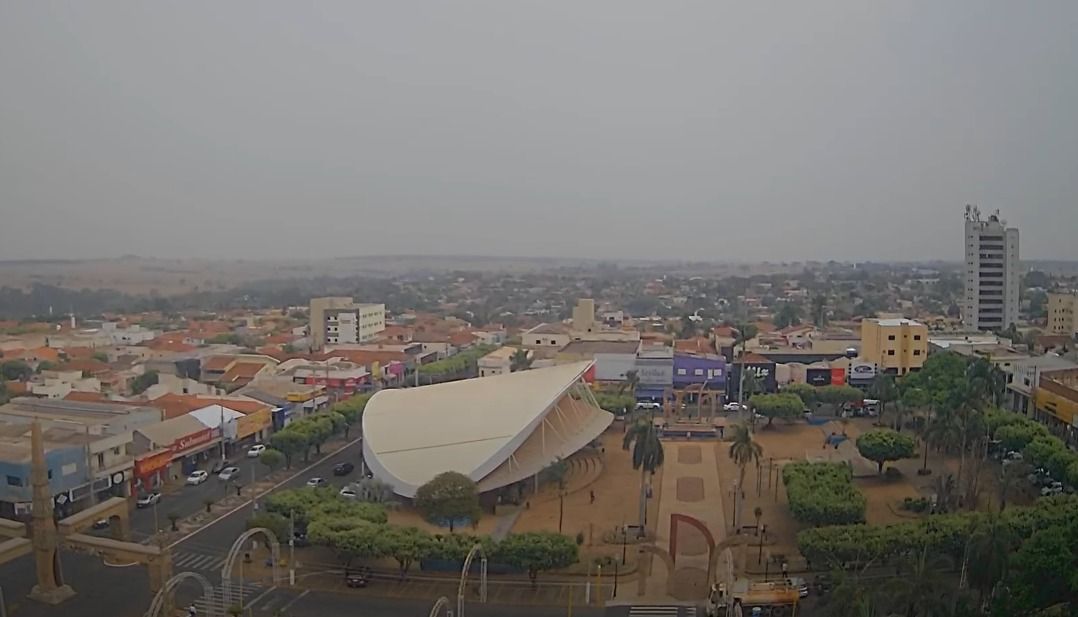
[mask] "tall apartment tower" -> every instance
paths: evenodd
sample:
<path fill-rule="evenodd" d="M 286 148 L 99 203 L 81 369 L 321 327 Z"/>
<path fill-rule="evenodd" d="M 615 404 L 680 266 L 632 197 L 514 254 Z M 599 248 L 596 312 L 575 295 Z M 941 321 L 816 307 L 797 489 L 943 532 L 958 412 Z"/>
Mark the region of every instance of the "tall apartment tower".
<path fill-rule="evenodd" d="M 385 329 L 385 304 L 358 304 L 350 297 L 323 297 L 310 299 L 309 326 L 313 349 L 324 350 L 327 345 L 350 344 L 364 343 Z"/>
<path fill-rule="evenodd" d="M 966 327 L 975 330 L 995 330 L 1004 329 L 1018 321 L 1020 296 L 1019 229 L 1006 227 L 1006 221 L 1000 219 L 998 210 L 984 219 L 976 206 L 967 205 L 965 212 L 965 260 L 964 301 L 961 308 L 963 322 Z"/>

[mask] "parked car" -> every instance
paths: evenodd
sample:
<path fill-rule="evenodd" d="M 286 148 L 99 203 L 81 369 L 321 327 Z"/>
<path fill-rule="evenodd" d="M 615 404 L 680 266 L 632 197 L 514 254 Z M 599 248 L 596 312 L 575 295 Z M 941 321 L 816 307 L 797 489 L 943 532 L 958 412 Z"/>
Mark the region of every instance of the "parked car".
<path fill-rule="evenodd" d="M 354 488 L 350 486 L 346 486 L 339 491 L 339 495 L 344 498 L 349 499 L 357 499 L 358 495 Z"/>
<path fill-rule="evenodd" d="M 323 487 L 327 486 L 327 482 L 324 478 L 318 477 L 313 477 L 308 480 L 306 484 L 307 487 Z"/>
<path fill-rule="evenodd" d="M 138 497 L 136 503 L 136 507 L 141 509 L 155 505 L 160 501 L 161 495 L 159 492 L 153 491 L 155 492 L 146 493 Z"/>
<path fill-rule="evenodd" d="M 267 448 L 264 444 L 257 444 L 252 446 L 247 452 L 247 458 L 256 458 L 260 456 Z"/>
<path fill-rule="evenodd" d="M 228 481 L 239 476 L 240 472 L 239 468 L 234 466 L 226 467 L 219 472 L 217 476 L 220 480 L 224 481 Z"/>
<path fill-rule="evenodd" d="M 641 401 L 636 403 L 636 409 L 641 410 L 656 410 L 661 409 L 661 404 L 656 402 L 648 401 Z"/>
<path fill-rule="evenodd" d="M 791 577 L 786 580 L 789 587 L 797 589 L 800 598 L 806 598 L 809 594 L 809 586 L 806 580 L 800 577 Z"/>
<path fill-rule="evenodd" d="M 203 470 L 196 470 L 189 475 L 186 480 L 186 485 L 198 485 L 206 481 L 209 475 L 207 471 Z"/>
<path fill-rule="evenodd" d="M 354 464 L 350 462 L 343 462 L 334 466 L 333 471 L 334 476 L 342 476 L 350 474 L 355 468 Z"/>
<path fill-rule="evenodd" d="M 310 545 L 306 532 L 297 530 L 293 535 L 293 545 L 300 548 L 308 546 Z"/>
<path fill-rule="evenodd" d="M 734 402 L 730 402 L 723 405 L 723 410 L 729 412 L 734 412 L 741 411 L 743 407 L 742 403 Z"/>
<path fill-rule="evenodd" d="M 1057 481 L 1054 481 L 1049 484 L 1041 489 L 1041 495 L 1046 496 L 1057 495 L 1063 492 L 1063 486 L 1061 482 Z"/>

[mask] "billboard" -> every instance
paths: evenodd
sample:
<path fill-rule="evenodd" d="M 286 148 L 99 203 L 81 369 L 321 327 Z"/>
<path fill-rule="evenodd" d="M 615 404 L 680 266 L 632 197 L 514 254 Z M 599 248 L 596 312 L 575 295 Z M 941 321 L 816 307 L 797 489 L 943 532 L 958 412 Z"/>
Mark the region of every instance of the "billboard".
<path fill-rule="evenodd" d="M 878 374 L 878 370 L 875 364 L 861 361 L 855 361 L 851 364 L 850 371 L 850 381 L 869 381 L 875 378 Z"/>
<path fill-rule="evenodd" d="M 826 386 L 832 384 L 832 373 L 830 368 L 808 368 L 805 373 L 806 375 L 806 384 L 814 386 Z"/>
<path fill-rule="evenodd" d="M 840 367 L 830 369 L 830 385 L 845 385 L 846 381 L 846 375 L 845 368 Z"/>

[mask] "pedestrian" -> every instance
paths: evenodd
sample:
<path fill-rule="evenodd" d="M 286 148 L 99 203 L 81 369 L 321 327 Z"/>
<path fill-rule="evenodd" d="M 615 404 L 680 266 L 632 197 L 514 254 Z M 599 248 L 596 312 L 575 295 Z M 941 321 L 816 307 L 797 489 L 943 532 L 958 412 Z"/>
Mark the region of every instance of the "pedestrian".
<path fill-rule="evenodd" d="M 784 560 L 781 565 L 781 569 L 783 578 L 787 578 L 788 576 L 788 563 Z"/>
<path fill-rule="evenodd" d="M 593 504 L 595 503 L 596 497 L 594 490 L 590 490 L 589 493 L 590 499 L 590 503 Z"/>

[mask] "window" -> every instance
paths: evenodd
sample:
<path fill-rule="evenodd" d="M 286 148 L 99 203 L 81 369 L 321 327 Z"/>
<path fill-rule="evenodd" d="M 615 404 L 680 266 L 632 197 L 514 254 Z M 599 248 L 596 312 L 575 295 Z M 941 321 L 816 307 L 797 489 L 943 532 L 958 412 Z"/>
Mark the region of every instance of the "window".
<path fill-rule="evenodd" d="M 892 334 L 893 335 L 888 335 L 888 340 L 892 341 L 896 340 L 896 336 Z"/>
<path fill-rule="evenodd" d="M 704 373 L 703 369 L 694 369 L 693 374 L 697 376 L 702 376 Z"/>
<path fill-rule="evenodd" d="M 99 469 L 101 469 L 105 467 L 105 460 L 104 453 L 98 453 L 97 456 L 97 465 Z"/>
<path fill-rule="evenodd" d="M 6 477 L 7 485 L 12 486 L 21 487 L 24 485 L 21 477 L 13 476 L 9 475 Z"/>
<path fill-rule="evenodd" d="M 921 354 L 921 350 L 918 349 L 913 351 L 913 355 L 916 356 L 920 356 Z"/>
<path fill-rule="evenodd" d="M 894 356 L 895 354 L 895 350 L 891 349 L 893 350 L 888 350 L 887 353 L 888 356 Z"/>
<path fill-rule="evenodd" d="M 678 368 L 680 369 L 677 369 L 677 374 L 681 376 L 687 375 L 686 374 L 686 369 L 682 368 Z"/>
<path fill-rule="evenodd" d="M 536 345 L 540 345 L 541 344 L 541 340 L 540 339 L 536 339 L 535 342 Z"/>

